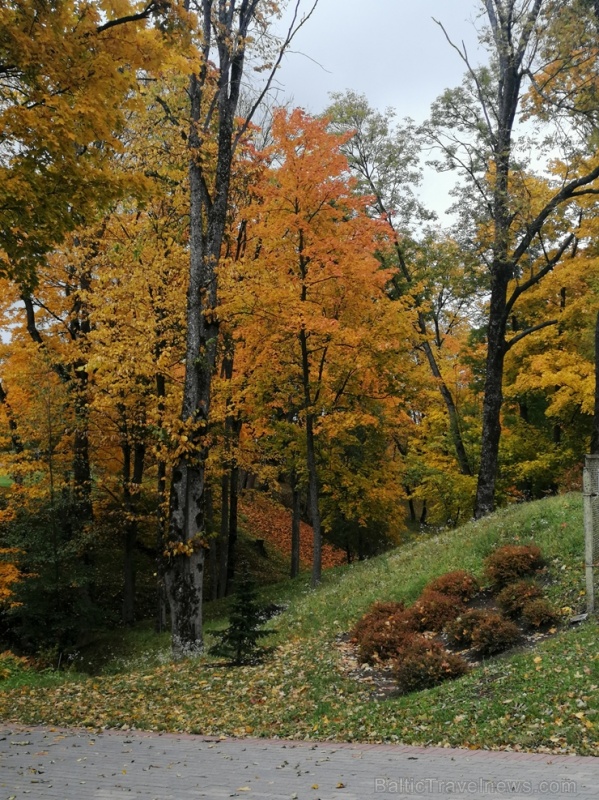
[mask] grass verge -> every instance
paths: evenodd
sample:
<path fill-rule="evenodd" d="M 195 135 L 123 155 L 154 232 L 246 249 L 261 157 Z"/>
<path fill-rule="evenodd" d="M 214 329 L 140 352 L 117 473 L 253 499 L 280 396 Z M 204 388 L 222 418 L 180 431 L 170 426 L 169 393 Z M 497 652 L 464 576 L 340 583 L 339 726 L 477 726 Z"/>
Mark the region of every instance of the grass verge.
<path fill-rule="evenodd" d="M 599 656 L 596 651 L 597 622 L 562 631 L 533 650 L 489 661 L 462 679 L 426 691 L 382 702 L 372 699 L 368 686 L 345 677 L 335 640 L 376 599 L 402 599 L 412 602 L 430 579 L 451 569 L 466 568 L 481 576 L 483 560 L 498 544 L 537 542 L 550 562 L 546 593 L 567 615 L 580 610 L 584 602 L 582 502 L 572 495 L 505 509 L 488 518 L 432 538 L 422 539 L 369 562 L 327 571 L 323 585 L 315 592 L 307 590 L 305 579 L 268 588 L 268 600 L 290 604 L 289 610 L 271 623 L 277 630 L 270 643 L 277 646 L 275 654 L 261 666 L 232 669 L 206 657 L 174 664 L 128 661 L 117 674 L 88 678 L 71 676 L 58 685 L 41 687 L 25 680 L 7 685 L 0 697 L 0 715 L 5 721 L 195 732 L 201 734 L 404 743 L 496 749 L 501 748 L 599 755 Z"/>

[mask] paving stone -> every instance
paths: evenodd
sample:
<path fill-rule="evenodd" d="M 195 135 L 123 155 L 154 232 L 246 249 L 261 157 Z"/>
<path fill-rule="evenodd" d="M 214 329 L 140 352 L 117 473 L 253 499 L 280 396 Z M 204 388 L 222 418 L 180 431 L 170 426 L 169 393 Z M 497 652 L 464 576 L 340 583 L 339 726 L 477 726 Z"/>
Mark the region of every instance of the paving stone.
<path fill-rule="evenodd" d="M 98 734 L 86 731 L 6 726 L 0 730 L 0 800 L 193 800 L 237 797 L 249 800 L 401 800 L 443 800 L 472 797 L 481 800 L 488 797 L 516 800 L 522 798 L 566 800 L 599 800 L 599 759 L 550 755 L 398 746 L 300 742 L 277 740 L 215 740 L 200 736 L 107 731 Z"/>

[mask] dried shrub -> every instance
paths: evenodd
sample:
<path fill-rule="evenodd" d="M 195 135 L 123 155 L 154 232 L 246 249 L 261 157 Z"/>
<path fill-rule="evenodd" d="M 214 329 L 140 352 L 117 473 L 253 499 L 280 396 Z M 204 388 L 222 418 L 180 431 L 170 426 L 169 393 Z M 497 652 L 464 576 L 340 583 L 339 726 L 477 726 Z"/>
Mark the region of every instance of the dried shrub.
<path fill-rule="evenodd" d="M 419 631 L 441 631 L 447 623 L 456 618 L 463 609 L 463 603 L 457 598 L 428 590 L 405 612 L 411 616 L 414 630 Z"/>
<path fill-rule="evenodd" d="M 351 637 L 358 641 L 380 620 L 386 620 L 394 615 L 403 611 L 405 607 L 402 602 L 386 601 L 379 601 L 374 603 L 371 607 L 360 619 L 356 624 L 350 633 Z"/>
<path fill-rule="evenodd" d="M 485 561 L 485 576 L 495 588 L 503 587 L 515 582 L 521 578 L 532 575 L 545 566 L 540 549 L 535 545 L 506 545 L 495 550 Z"/>
<path fill-rule="evenodd" d="M 525 605 L 532 600 L 542 597 L 542 591 L 538 585 L 530 581 L 518 581 L 518 582 L 510 584 L 502 589 L 497 596 L 497 602 L 503 613 L 508 617 L 516 618 L 520 616 Z"/>
<path fill-rule="evenodd" d="M 557 624 L 559 620 L 559 615 L 556 609 L 544 598 L 537 598 L 529 601 L 525 604 L 522 610 L 522 621 L 527 625 L 534 628 L 542 628 L 552 626 Z"/>
<path fill-rule="evenodd" d="M 448 652 L 436 641 L 427 639 L 420 635 L 412 636 L 393 663 L 393 672 L 399 688 L 404 693 L 425 689 L 464 675 L 469 669 L 468 665 L 460 656 Z"/>
<path fill-rule="evenodd" d="M 479 582 L 474 575 L 464 570 L 458 570 L 452 572 L 446 573 L 431 581 L 425 588 L 424 592 L 431 591 L 457 598 L 464 602 L 471 600 L 480 590 Z"/>
<path fill-rule="evenodd" d="M 474 629 L 472 633 L 472 646 L 477 653 L 482 656 L 490 656 L 504 651 L 514 646 L 520 640 L 520 630 L 514 623 L 496 614 L 488 614 Z"/>
<path fill-rule="evenodd" d="M 412 617 L 405 611 L 400 611 L 388 617 L 380 617 L 372 622 L 369 627 L 362 630 L 358 642 L 358 657 L 361 662 L 374 663 L 388 660 L 397 655 L 407 637 L 413 633 Z"/>
<path fill-rule="evenodd" d="M 20 672 L 31 670 L 31 663 L 29 659 L 16 655 L 10 651 L 5 651 L 0 654 L 0 680 L 5 680 Z"/>
<path fill-rule="evenodd" d="M 472 636 L 474 629 L 486 618 L 487 613 L 481 610 L 471 610 L 463 613 L 455 619 L 448 623 L 445 629 L 449 643 L 453 646 L 463 649 L 472 647 Z"/>

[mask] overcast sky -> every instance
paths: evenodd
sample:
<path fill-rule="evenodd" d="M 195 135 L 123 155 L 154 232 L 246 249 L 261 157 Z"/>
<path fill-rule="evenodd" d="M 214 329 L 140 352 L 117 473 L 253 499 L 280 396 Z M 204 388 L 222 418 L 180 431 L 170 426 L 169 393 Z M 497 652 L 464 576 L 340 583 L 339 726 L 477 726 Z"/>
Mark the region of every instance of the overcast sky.
<path fill-rule="evenodd" d="M 477 48 L 476 19 L 480 5 L 477 0 L 320 0 L 314 14 L 299 33 L 280 73 L 280 81 L 288 95 L 293 95 L 295 103 L 314 113 L 321 112 L 328 102 L 328 92 L 350 89 L 366 94 L 371 104 L 378 108 L 394 107 L 400 116 L 411 116 L 418 120 L 424 119 L 431 102 L 445 88 L 459 83 L 464 71 L 463 63 L 445 39 L 443 32 L 433 19 L 442 22 L 451 38 L 458 43 L 463 40 L 473 55 Z M 308 8 L 311 0 L 303 0 L 304 7 Z"/>
<path fill-rule="evenodd" d="M 328 92 L 350 89 L 366 95 L 371 106 L 382 110 L 392 106 L 399 118 L 409 116 L 421 123 L 427 116 L 430 104 L 445 88 L 459 85 L 464 72 L 464 65 L 432 18 L 439 20 L 455 43 L 464 42 L 473 60 L 477 62 L 477 18 L 480 8 L 479 0 L 319 0 L 316 10 L 294 41 L 291 52 L 287 54 L 278 76 L 281 89 L 279 100 L 292 97 L 295 105 L 315 114 L 322 112 L 329 102 Z M 452 181 L 447 175 L 438 176 L 427 173 L 422 197 L 440 213 L 451 203 L 447 193 Z M 310 0 L 303 0 L 304 7 L 309 8 Z"/>

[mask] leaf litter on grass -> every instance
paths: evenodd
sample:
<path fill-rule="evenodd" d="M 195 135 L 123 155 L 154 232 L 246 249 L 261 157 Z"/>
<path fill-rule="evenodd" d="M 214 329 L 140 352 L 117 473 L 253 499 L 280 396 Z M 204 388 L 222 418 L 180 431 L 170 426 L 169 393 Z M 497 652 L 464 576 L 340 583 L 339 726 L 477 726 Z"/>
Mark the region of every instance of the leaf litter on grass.
<path fill-rule="evenodd" d="M 317 592 L 298 596 L 289 611 L 278 617 L 274 655 L 261 665 L 228 669 L 205 657 L 106 677 L 82 679 L 68 674 L 60 685 L 50 687 L 19 685 L 0 694 L 0 717 L 8 722 L 180 731 L 219 736 L 254 736 L 339 741 L 383 742 L 599 755 L 599 656 L 596 651 L 598 625 L 594 620 L 544 641 L 533 650 L 500 660 L 486 662 L 461 679 L 425 691 L 379 702 L 371 698 L 371 688 L 347 675 L 334 641 L 372 602 L 395 591 L 398 599 L 412 599 L 420 583 L 467 560 L 473 569 L 494 542 L 527 537 L 529 528 L 523 530 L 522 515 L 532 510 L 519 508 L 496 516 L 492 535 L 479 523 L 462 531 L 407 547 L 380 559 L 331 574 Z M 566 567 L 568 596 L 574 599 L 585 577 L 576 552 L 564 553 L 564 540 L 543 526 L 538 543 Z M 559 498 L 539 507 L 560 522 L 564 516 L 572 517 L 574 500 Z M 556 582 L 555 599 L 560 603 L 564 596 Z"/>

